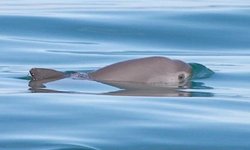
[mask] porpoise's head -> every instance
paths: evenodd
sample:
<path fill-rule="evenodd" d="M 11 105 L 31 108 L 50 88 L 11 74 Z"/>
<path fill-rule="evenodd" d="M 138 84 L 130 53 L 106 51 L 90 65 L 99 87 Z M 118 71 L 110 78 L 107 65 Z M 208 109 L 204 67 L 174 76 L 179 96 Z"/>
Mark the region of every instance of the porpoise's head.
<path fill-rule="evenodd" d="M 175 63 L 176 75 L 174 79 L 173 78 L 174 82 L 182 83 L 186 81 L 191 78 L 192 74 L 193 74 L 193 70 L 191 66 L 188 64 L 182 61 L 178 60 L 173 60 L 173 63 Z"/>
<path fill-rule="evenodd" d="M 166 58 L 161 58 L 158 58 L 158 65 L 157 69 L 153 69 L 155 70 L 154 77 L 148 82 L 155 83 L 160 83 L 175 84 L 184 83 L 192 77 L 193 71 L 192 67 L 188 64 L 180 60 L 174 60 Z"/>

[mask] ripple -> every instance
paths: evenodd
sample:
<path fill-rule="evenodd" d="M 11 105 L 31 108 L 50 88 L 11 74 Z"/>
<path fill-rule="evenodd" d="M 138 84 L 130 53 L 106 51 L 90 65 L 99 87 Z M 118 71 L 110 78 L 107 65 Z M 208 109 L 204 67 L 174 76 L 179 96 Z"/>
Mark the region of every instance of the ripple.
<path fill-rule="evenodd" d="M 84 145 L 72 144 L 53 142 L 54 141 L 43 139 L 45 140 L 31 139 L 10 139 L 6 140 L 7 139 L 3 140 L 0 143 L 1 148 L 5 149 L 6 150 L 31 150 L 35 149 L 54 150 L 99 150 L 96 148 L 92 148 L 94 147 Z"/>
<path fill-rule="evenodd" d="M 190 64 L 192 67 L 194 71 L 193 76 L 192 74 L 192 79 L 200 79 L 207 78 L 211 77 L 214 73 L 214 72 L 205 66 L 201 64 L 197 63 L 190 63 Z"/>
<path fill-rule="evenodd" d="M 70 41 L 57 41 L 49 40 L 35 39 L 20 38 L 16 37 L 11 37 L 10 39 L 21 41 L 27 42 L 31 42 L 44 43 L 60 44 L 97 44 L 99 43 L 88 42 L 84 42 Z"/>

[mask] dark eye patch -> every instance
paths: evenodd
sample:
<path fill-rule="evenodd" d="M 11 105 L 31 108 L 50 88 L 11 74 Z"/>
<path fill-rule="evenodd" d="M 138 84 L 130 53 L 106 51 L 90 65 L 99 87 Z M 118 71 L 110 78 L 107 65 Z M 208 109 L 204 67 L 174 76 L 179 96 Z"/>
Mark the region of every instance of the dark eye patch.
<path fill-rule="evenodd" d="M 181 81 L 185 79 L 185 75 L 184 74 L 180 74 L 178 77 L 178 80 Z"/>

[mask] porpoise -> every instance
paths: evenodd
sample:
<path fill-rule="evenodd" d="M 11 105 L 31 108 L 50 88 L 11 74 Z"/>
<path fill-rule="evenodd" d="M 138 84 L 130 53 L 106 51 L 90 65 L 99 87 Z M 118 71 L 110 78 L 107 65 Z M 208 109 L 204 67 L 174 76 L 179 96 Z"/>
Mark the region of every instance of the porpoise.
<path fill-rule="evenodd" d="M 30 71 L 33 80 L 39 80 L 52 81 L 71 76 L 77 78 L 86 80 L 90 80 L 112 85 L 117 86 L 115 85 L 120 85 L 124 83 L 143 84 L 177 84 L 182 83 L 188 80 L 191 76 L 193 72 L 192 67 L 188 64 L 180 60 L 176 60 L 163 57 L 158 57 L 149 57 L 129 60 L 120 62 L 104 67 L 92 72 L 88 73 L 89 74 L 74 72 L 75 73 L 68 74 L 58 71 L 50 69 L 40 68 L 32 68 Z"/>

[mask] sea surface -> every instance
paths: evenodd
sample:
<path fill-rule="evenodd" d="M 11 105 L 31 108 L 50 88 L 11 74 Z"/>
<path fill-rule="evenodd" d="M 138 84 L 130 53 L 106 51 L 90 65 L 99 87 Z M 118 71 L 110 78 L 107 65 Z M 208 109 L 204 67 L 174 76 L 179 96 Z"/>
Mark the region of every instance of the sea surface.
<path fill-rule="evenodd" d="M 0 150 L 7 150 L 250 150 L 250 1 L 246 0 L 179 0 L 175 1 L 167 0 L 64 0 L 0 0 Z M 35 89 L 30 86 L 31 78 L 28 71 L 33 67 L 54 69 L 64 72 L 89 72 L 116 62 L 150 56 L 162 56 L 181 60 L 191 64 L 194 68 L 196 75 L 190 82 L 189 87 L 172 90 L 130 91 L 96 82 L 69 78 L 46 83 L 41 88 Z M 207 75 L 211 69 L 213 74 Z"/>

